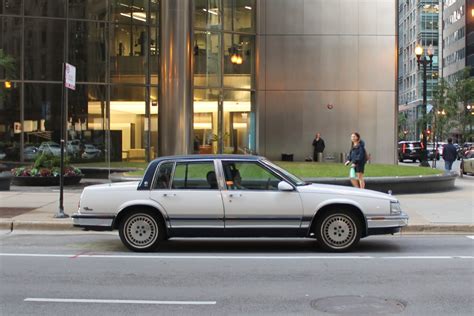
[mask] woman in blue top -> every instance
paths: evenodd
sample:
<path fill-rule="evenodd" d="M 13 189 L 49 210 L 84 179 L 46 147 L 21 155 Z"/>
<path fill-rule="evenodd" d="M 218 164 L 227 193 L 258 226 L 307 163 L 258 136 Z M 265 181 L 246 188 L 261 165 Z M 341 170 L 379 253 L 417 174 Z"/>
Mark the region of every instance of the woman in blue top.
<path fill-rule="evenodd" d="M 351 167 L 355 169 L 356 178 L 351 178 L 351 182 L 353 186 L 364 189 L 365 187 L 365 182 L 363 177 L 366 161 L 366 155 L 365 146 L 364 142 L 360 138 L 359 133 L 355 132 L 351 134 L 351 149 L 349 154 L 348 159 L 345 164 L 346 165 L 351 164 Z"/>

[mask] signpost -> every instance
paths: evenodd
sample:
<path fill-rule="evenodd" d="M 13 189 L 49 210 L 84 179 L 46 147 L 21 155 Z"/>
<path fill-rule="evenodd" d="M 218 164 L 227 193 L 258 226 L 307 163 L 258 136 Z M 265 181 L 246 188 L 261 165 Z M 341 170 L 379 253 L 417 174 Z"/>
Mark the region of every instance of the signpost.
<path fill-rule="evenodd" d="M 64 213 L 64 201 L 63 197 L 64 177 L 64 153 L 65 149 L 66 119 L 66 106 L 65 97 L 66 93 L 65 89 L 67 88 L 75 91 L 76 72 L 76 68 L 74 66 L 67 63 L 63 63 L 62 80 L 63 84 L 62 91 L 61 109 L 60 136 L 60 191 L 59 208 L 58 213 L 53 217 L 58 218 L 66 218 L 70 216 Z"/>

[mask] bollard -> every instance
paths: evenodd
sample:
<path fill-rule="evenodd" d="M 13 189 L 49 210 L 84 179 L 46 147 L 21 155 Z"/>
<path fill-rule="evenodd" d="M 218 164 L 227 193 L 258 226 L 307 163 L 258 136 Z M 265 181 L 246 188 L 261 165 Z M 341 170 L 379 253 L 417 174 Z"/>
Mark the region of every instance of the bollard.
<path fill-rule="evenodd" d="M 317 158 L 317 162 L 323 162 L 323 153 L 321 152 L 319 153 L 317 153 L 317 157 L 315 158 Z"/>

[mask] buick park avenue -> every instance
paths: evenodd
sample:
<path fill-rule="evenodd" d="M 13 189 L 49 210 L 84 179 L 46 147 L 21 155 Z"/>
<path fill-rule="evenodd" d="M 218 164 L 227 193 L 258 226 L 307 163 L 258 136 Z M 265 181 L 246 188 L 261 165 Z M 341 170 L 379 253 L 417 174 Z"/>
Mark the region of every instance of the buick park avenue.
<path fill-rule="evenodd" d="M 176 237 L 285 237 L 315 238 L 324 250 L 339 252 L 351 250 L 356 246 L 360 239 L 372 235 L 397 233 L 408 221 L 408 216 L 403 212 L 397 199 L 390 195 L 378 192 L 348 187 L 308 183 L 262 157 L 231 155 L 192 155 L 163 157 L 153 161 L 149 164 L 141 181 L 87 186 L 81 195 L 78 212 L 73 215 L 74 226 L 91 230 L 111 230 L 118 229 L 120 237 L 125 246 L 134 251 L 153 251 L 165 240 Z"/>

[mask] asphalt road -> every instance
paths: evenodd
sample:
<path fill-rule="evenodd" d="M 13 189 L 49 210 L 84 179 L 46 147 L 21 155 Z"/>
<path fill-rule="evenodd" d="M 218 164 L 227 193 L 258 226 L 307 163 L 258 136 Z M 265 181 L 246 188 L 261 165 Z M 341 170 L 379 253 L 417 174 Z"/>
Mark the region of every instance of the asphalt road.
<path fill-rule="evenodd" d="M 164 243 L 159 252 L 143 254 L 129 252 L 122 245 L 115 233 L 42 234 L 20 233 L 0 234 L 0 315 L 120 315 L 124 314 L 175 315 L 204 314 L 208 315 L 251 314 L 305 314 L 328 315 L 332 314 L 371 315 L 392 313 L 403 315 L 473 315 L 474 309 L 474 237 L 462 235 L 414 235 L 371 237 L 363 240 L 353 253 L 339 254 L 323 253 L 312 240 L 251 240 L 247 239 L 223 240 L 198 239 L 192 240 L 174 240 Z"/>

